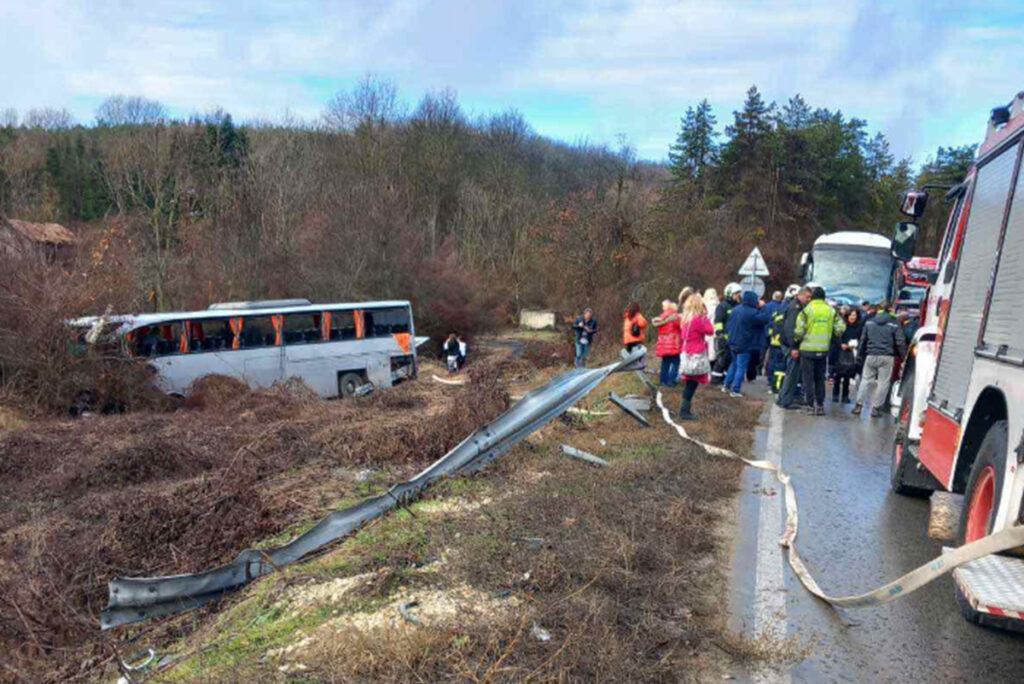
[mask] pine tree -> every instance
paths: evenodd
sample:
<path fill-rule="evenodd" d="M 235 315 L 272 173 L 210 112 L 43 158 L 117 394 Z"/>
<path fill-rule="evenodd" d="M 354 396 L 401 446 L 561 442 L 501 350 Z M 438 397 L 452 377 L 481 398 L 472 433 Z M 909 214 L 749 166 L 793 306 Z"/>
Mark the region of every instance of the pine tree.
<path fill-rule="evenodd" d="M 774 104 L 766 105 L 757 87 L 754 85 L 749 88 L 742 110 L 734 112 L 734 123 L 726 128 L 726 134 L 730 139 L 729 146 L 736 158 L 746 158 L 755 154 L 759 145 L 772 130 L 772 115 L 774 111 Z"/>
<path fill-rule="evenodd" d="M 807 127 L 811 120 L 811 109 L 801 95 L 797 94 L 791 97 L 783 109 L 780 121 L 787 127 L 793 130 L 801 130 Z"/>
<path fill-rule="evenodd" d="M 879 132 L 868 142 L 864 146 L 864 156 L 868 171 L 874 181 L 878 181 L 893 170 L 894 158 L 890 151 L 889 143 L 883 134 Z"/>
<path fill-rule="evenodd" d="M 755 84 L 748 90 L 742 109 L 733 113 L 735 121 L 725 129 L 729 139 L 724 147 L 722 155 L 721 192 L 722 196 L 737 195 L 741 214 L 749 216 L 753 224 L 773 223 L 777 215 L 782 150 L 774 130 L 776 111 L 774 103 L 766 105 Z"/>
<path fill-rule="evenodd" d="M 670 147 L 669 155 L 670 167 L 677 183 L 696 183 L 700 196 L 704 194 L 709 171 L 717 160 L 718 147 L 715 139 L 718 134 L 715 130 L 716 120 L 707 99 L 703 99 L 695 108 L 689 107 L 681 123 L 681 128 L 674 143 Z"/>

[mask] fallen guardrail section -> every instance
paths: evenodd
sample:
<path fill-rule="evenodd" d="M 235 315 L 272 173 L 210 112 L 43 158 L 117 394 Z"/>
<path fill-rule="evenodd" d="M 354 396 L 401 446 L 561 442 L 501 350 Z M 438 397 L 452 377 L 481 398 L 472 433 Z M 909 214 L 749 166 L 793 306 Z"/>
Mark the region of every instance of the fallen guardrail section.
<path fill-rule="evenodd" d="M 438 479 L 460 472 L 474 472 L 504 453 L 519 441 L 551 421 L 585 396 L 612 373 L 633 370 L 642 364 L 647 351 L 642 347 L 623 357 L 619 362 L 595 369 L 574 369 L 553 379 L 545 386 L 529 393 L 498 418 L 475 431 L 445 455 L 410 480 L 396 485 L 384 494 L 326 516 L 311 529 L 283 546 L 265 550 L 247 549 L 229 564 L 201 573 L 158 577 L 116 578 L 108 583 L 108 604 L 100 617 L 100 628 L 106 629 L 190 610 L 221 597 L 225 592 L 242 586 L 257 578 L 296 561 L 317 550 L 348 535 L 395 507 L 411 500 Z"/>

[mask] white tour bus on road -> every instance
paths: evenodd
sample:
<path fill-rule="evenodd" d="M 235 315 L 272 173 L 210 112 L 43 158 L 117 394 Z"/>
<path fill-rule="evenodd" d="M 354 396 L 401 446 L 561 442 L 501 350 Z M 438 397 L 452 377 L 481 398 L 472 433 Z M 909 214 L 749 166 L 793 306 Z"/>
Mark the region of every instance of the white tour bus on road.
<path fill-rule="evenodd" d="M 99 323 L 114 331 L 131 357 L 147 360 L 157 372 L 159 386 L 170 394 L 183 394 L 193 381 L 206 375 L 219 374 L 239 378 L 254 387 L 268 387 L 283 379 L 298 378 L 323 397 L 352 396 L 367 384 L 384 389 L 403 379 L 415 377 L 417 370 L 415 329 L 409 301 L 315 304 L 303 299 L 214 304 L 208 310 L 81 318 L 69 322 L 75 328 L 90 328 Z"/>

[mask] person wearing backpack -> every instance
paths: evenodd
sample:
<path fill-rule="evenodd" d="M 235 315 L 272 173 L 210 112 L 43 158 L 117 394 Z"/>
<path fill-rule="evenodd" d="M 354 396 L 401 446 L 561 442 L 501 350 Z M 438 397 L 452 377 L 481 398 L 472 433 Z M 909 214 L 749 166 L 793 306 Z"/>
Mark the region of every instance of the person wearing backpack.
<path fill-rule="evenodd" d="M 646 340 L 646 330 L 648 326 L 648 322 L 642 314 L 640 310 L 640 305 L 636 302 L 631 302 L 624 313 L 623 326 L 623 343 L 624 347 L 627 352 L 632 352 L 635 347 L 643 345 Z"/>

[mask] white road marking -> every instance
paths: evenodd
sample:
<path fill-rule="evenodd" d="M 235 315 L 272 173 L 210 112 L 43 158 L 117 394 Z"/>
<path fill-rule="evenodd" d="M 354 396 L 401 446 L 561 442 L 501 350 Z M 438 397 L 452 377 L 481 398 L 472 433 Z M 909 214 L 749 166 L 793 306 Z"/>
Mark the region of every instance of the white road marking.
<path fill-rule="evenodd" d="M 779 541 L 782 534 L 782 516 L 783 492 L 772 471 L 762 471 L 760 489 L 762 493 L 759 507 L 754 608 L 754 635 L 781 640 L 787 637 L 786 592 L 783 574 L 783 553 Z M 782 468 L 783 424 L 785 411 L 773 403 L 771 407 L 769 428 L 767 437 L 765 459 Z M 787 683 L 791 681 L 788 671 L 782 672 L 765 668 L 755 673 L 752 678 L 754 682 Z"/>

